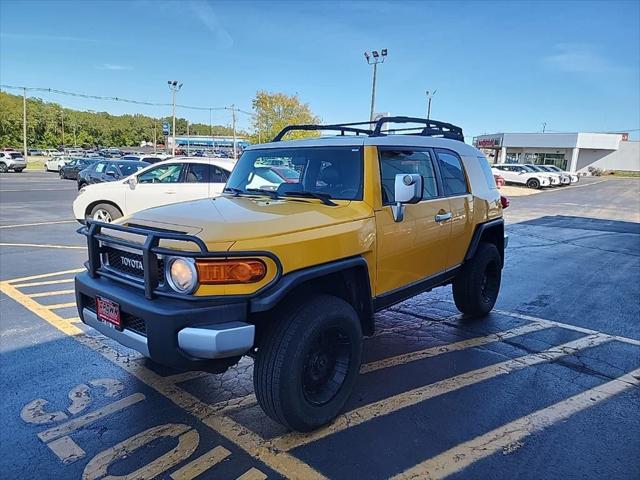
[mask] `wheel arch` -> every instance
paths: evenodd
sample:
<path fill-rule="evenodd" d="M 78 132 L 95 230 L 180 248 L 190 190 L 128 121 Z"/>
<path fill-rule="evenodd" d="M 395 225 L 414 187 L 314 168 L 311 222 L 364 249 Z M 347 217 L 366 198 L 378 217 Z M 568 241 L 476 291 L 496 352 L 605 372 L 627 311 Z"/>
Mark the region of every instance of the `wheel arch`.
<path fill-rule="evenodd" d="M 96 200 L 92 202 L 88 204 L 88 205 L 85 209 L 85 216 L 90 215 L 91 212 L 97 205 L 102 204 L 107 204 L 112 206 L 116 208 L 120 213 L 124 215 L 124 213 L 120 206 L 115 203 L 115 202 L 108 200 Z"/>
<path fill-rule="evenodd" d="M 471 259 L 475 254 L 480 243 L 483 242 L 492 243 L 496 245 L 500 254 L 503 263 L 504 265 L 504 220 L 499 218 L 476 226 L 474 233 L 465 257 L 465 261 Z"/>
<path fill-rule="evenodd" d="M 367 262 L 360 256 L 339 260 L 293 272 L 284 276 L 271 288 L 264 293 L 251 300 L 249 307 L 251 313 L 259 316 L 266 315 L 280 305 L 298 297 L 310 294 L 323 293 L 336 296 L 348 302 L 355 310 L 359 317 L 364 335 L 372 335 L 375 329 L 373 313 L 373 306 Z"/>

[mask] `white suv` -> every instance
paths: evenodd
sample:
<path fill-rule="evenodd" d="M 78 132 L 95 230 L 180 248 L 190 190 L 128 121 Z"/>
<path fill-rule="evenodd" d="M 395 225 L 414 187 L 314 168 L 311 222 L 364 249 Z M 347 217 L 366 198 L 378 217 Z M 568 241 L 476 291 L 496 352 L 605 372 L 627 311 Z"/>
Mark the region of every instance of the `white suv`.
<path fill-rule="evenodd" d="M 565 171 L 554 165 L 539 165 L 540 168 L 547 172 L 556 173 L 567 176 L 570 180 L 570 183 L 577 183 L 579 180 L 579 175 Z"/>
<path fill-rule="evenodd" d="M 12 170 L 17 173 L 21 172 L 26 168 L 27 164 L 22 154 L 18 152 L 14 151 L 4 151 L 0 153 L 0 173 L 5 173 L 10 170 Z"/>
<path fill-rule="evenodd" d="M 530 188 L 534 188 L 537 189 L 543 187 L 550 186 L 552 183 L 549 173 L 543 173 L 534 171 L 521 164 L 494 164 L 492 168 L 493 173 L 501 175 L 507 183 L 514 183 L 523 184 Z M 559 179 L 555 181 L 559 184 Z"/>
<path fill-rule="evenodd" d="M 572 182 L 568 174 L 553 171 L 549 171 L 545 169 L 542 165 L 529 164 L 525 164 L 526 167 L 537 172 L 550 175 L 552 181 L 552 185 L 568 185 Z M 554 181 L 557 180 L 557 183 Z"/>
<path fill-rule="evenodd" d="M 182 157 L 150 165 L 125 179 L 89 185 L 82 188 L 73 204 L 74 217 L 83 224 L 87 217 L 109 223 L 118 218 L 149 208 L 174 203 L 217 196 L 221 194 L 228 177 L 235 164 L 235 160 L 223 159 Z"/>

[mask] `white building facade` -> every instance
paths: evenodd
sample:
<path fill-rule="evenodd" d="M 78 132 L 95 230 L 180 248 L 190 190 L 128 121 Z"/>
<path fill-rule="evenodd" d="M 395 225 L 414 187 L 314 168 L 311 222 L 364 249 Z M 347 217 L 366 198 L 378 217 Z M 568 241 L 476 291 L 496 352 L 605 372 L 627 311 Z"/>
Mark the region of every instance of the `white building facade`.
<path fill-rule="evenodd" d="M 579 133 L 499 133 L 474 137 L 473 145 L 484 151 L 491 163 L 517 163 L 550 164 L 574 173 L 587 173 L 590 167 L 605 170 L 640 171 L 640 142 L 630 142 L 627 134 Z"/>

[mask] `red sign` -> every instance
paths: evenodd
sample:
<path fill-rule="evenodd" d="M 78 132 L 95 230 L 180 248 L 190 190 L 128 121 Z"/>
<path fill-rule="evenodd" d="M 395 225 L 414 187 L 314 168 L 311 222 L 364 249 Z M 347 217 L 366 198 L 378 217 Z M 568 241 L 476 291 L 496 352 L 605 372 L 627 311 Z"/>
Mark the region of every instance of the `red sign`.
<path fill-rule="evenodd" d="M 482 139 L 478 139 L 476 142 L 476 146 L 479 148 L 492 148 L 499 147 L 501 143 L 501 139 L 499 138 L 486 138 Z"/>
<path fill-rule="evenodd" d="M 119 304 L 110 300 L 97 296 L 96 297 L 96 312 L 98 319 L 109 324 L 114 325 L 117 329 L 121 329 L 121 325 L 120 310 Z"/>

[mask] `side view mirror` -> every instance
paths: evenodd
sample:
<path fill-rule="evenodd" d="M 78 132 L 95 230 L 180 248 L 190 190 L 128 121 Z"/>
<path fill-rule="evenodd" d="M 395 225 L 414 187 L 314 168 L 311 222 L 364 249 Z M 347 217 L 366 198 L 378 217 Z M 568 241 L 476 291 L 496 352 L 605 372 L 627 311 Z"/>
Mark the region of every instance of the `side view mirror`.
<path fill-rule="evenodd" d="M 137 182 L 137 178 L 134 176 L 127 180 L 127 184 L 128 183 L 131 190 L 133 190 L 136 188 Z"/>
<path fill-rule="evenodd" d="M 392 211 L 395 222 L 402 222 L 404 215 L 404 204 L 414 204 L 419 202 L 422 200 L 423 190 L 423 177 L 418 174 L 397 174 L 395 177 L 395 197 L 396 203 L 392 207 Z"/>

